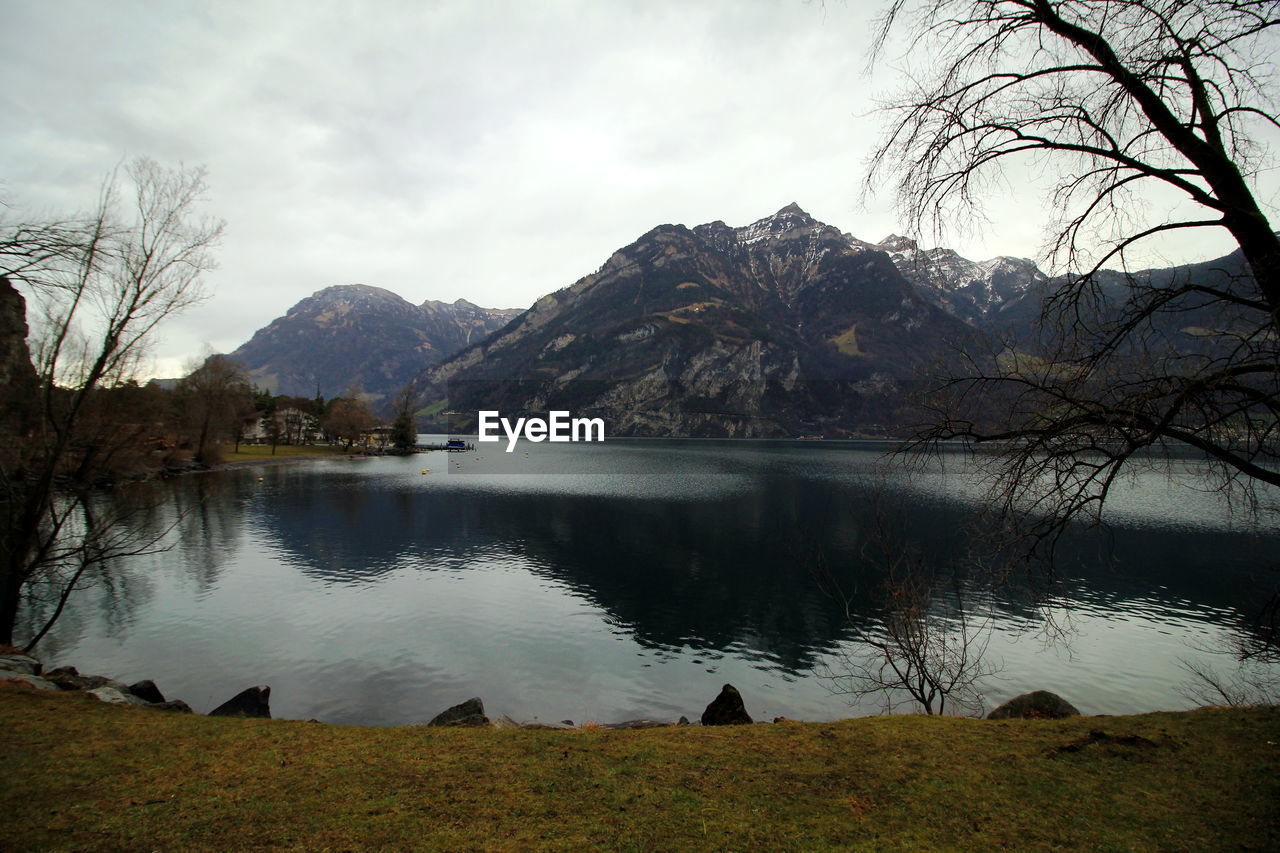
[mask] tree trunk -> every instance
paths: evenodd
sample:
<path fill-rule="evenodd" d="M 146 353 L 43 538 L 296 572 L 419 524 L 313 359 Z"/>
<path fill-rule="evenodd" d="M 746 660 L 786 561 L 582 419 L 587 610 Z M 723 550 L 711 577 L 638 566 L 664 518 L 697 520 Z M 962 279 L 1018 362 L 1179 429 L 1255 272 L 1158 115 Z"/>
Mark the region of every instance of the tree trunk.
<path fill-rule="evenodd" d="M 29 563 L 37 551 L 37 535 L 48 497 L 52 490 L 52 476 L 44 478 L 32 488 L 15 490 L 9 494 L 9 500 L 18 506 L 11 508 L 7 521 L 8 529 L 4 531 L 6 550 L 3 575 L 0 579 L 0 642 L 11 646 L 24 585 L 32 570 Z"/>
<path fill-rule="evenodd" d="M 5 535 L 9 537 L 8 545 L 11 550 L 6 554 L 6 564 L 4 568 L 4 576 L 0 580 L 0 644 L 13 645 L 13 637 L 24 583 L 26 579 L 27 561 L 31 548 L 22 531 L 10 529 Z"/>
<path fill-rule="evenodd" d="M 1255 217 L 1240 217 L 1228 223 L 1228 228 L 1239 244 L 1242 252 L 1252 271 L 1263 299 L 1269 305 L 1273 327 L 1280 333 L 1280 239 L 1271 229 L 1265 218 L 1260 213 Z"/>
<path fill-rule="evenodd" d="M 210 419 L 207 415 L 203 420 L 199 436 L 196 455 L 197 461 L 204 463 L 210 423 Z"/>
<path fill-rule="evenodd" d="M 13 645 L 13 634 L 15 629 L 18 606 L 20 600 L 21 584 L 13 585 L 13 572 L 10 568 L 9 574 L 0 590 L 0 644 Z"/>

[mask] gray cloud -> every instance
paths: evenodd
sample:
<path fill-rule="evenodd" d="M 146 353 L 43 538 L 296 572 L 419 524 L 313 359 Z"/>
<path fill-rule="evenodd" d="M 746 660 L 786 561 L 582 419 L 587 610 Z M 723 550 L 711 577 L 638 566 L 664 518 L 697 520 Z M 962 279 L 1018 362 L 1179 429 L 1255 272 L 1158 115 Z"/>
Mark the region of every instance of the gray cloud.
<path fill-rule="evenodd" d="M 102 174 L 124 158 L 144 153 L 166 163 L 204 163 L 210 170 L 209 210 L 229 223 L 210 301 L 167 326 L 160 371 L 210 345 L 228 351 L 298 300 L 326 285 L 359 282 L 386 287 L 413 301 L 464 298 L 489 307 L 521 307 L 595 269 L 610 253 L 658 223 L 749 222 L 795 200 L 819 218 L 871 240 L 897 229 L 886 195 L 864 209 L 857 202 L 864 158 L 880 134 L 870 97 L 894 83 L 892 72 L 863 76 L 873 7 L 795 2 L 367 2 L 222 2 L 204 5 L 7 0 L 0 8 L 0 106 L 7 124 L 0 146 L 5 198 L 26 211 L 68 211 L 91 203 Z M 997 200 L 989 233 L 953 243 L 971 256 L 1034 253 L 1039 243 L 1035 221 Z"/>

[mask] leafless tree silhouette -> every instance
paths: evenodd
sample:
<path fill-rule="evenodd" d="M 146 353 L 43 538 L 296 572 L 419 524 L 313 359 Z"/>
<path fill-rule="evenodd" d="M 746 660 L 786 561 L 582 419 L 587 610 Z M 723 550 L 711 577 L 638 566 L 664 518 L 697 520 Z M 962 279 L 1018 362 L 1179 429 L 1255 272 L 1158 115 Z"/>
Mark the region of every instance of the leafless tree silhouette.
<path fill-rule="evenodd" d="M 57 222 L 0 223 L 0 274 L 23 286 L 35 309 L 32 386 L 5 408 L 19 410 L 0 451 L 0 643 L 11 644 L 19 605 L 36 587 L 44 590 L 44 599 L 55 601 L 54 618 L 91 567 L 155 547 L 159 540 L 149 534 L 138 538 L 114 514 L 97 511 L 85 487 L 94 480 L 94 472 L 84 469 L 83 424 L 100 391 L 131 379 L 158 323 L 203 298 L 201 274 L 212 266 L 211 248 L 221 236 L 222 224 L 197 217 L 197 208 L 205 188 L 203 169 L 168 170 L 144 158 L 105 179 L 96 209 L 88 215 Z M 48 629 L 48 625 L 26 644 L 30 647 Z"/>
<path fill-rule="evenodd" d="M 929 71 L 885 107 L 894 120 L 873 160 L 869 187 L 892 177 L 903 213 L 916 230 L 937 230 L 967 216 L 980 216 L 987 191 L 1015 164 L 1061 175 L 1045 203 L 1052 215 L 1047 254 L 1067 273 L 1048 283 L 1035 335 L 997 341 L 986 354 L 971 353 L 950 368 L 910 449 L 921 451 L 955 439 L 975 450 L 989 477 L 991 518 L 1030 554 L 1049 554 L 1072 521 L 1098 522 L 1117 478 L 1147 457 L 1191 449 L 1210 461 L 1213 486 L 1229 491 L 1237 508 L 1253 509 L 1259 485 L 1280 485 L 1277 427 L 1280 402 L 1280 244 L 1255 194 L 1257 174 L 1272 161 L 1260 135 L 1279 127 L 1272 95 L 1279 3 L 1228 0 L 895 0 L 887 11 L 880 40 L 909 24 L 913 27 L 912 55 L 928 57 Z M 1227 262 L 1138 275 L 1128 271 L 1134 247 L 1154 236 L 1201 228 L 1225 229 L 1240 248 Z"/>
<path fill-rule="evenodd" d="M 842 604 L 851 636 L 835 655 L 824 676 L 831 691 L 855 703 L 866 696 L 880 700 L 886 713 L 911 703 L 927 714 L 957 713 L 980 716 L 984 709 L 982 682 L 1000 670 L 987 654 L 994 625 L 990 606 L 980 610 L 974 597 L 954 574 L 939 574 L 927 565 L 919 551 L 893 532 L 883 511 L 878 511 L 860 556 L 874 565 L 881 581 L 874 597 L 876 616 L 858 610 L 838 583 L 824 553 L 809 554 L 808 563 L 825 592 Z"/>

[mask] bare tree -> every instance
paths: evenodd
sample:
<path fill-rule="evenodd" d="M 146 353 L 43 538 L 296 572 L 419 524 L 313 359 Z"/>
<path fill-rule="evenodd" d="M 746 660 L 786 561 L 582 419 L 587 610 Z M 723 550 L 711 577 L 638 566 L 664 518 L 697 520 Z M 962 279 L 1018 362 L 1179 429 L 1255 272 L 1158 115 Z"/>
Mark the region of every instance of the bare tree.
<path fill-rule="evenodd" d="M 39 570 L 31 573 L 22 593 L 24 602 L 34 618 L 34 632 L 24 643 L 25 650 L 33 649 L 55 624 L 73 593 L 91 584 L 97 573 L 108 570 L 111 563 L 122 558 L 157 553 L 168 548 L 163 543 L 177 521 L 158 528 L 138 522 L 149 515 L 148 508 L 136 506 L 125 500 L 105 500 L 102 494 L 83 489 L 62 491 L 53 498 L 57 507 L 48 514 L 57 527 L 46 535 Z"/>
<path fill-rule="evenodd" d="M 221 235 L 222 224 L 197 218 L 196 209 L 205 188 L 203 170 L 168 170 L 142 158 L 104 180 L 97 207 L 90 215 L 62 222 L 0 224 L 0 272 L 24 287 L 36 308 L 34 351 L 36 387 L 25 404 L 24 420 L 0 466 L 0 642 L 12 643 L 17 613 L 24 598 L 36 585 L 55 586 L 68 596 L 91 567 L 151 546 L 127 535 L 105 515 L 85 515 L 91 506 L 77 445 L 81 426 L 99 389 L 121 384 L 133 374 L 158 323 L 202 298 L 201 274 L 212 266 L 211 249 Z"/>
<path fill-rule="evenodd" d="M 178 394 L 182 402 L 183 414 L 194 439 L 196 460 L 209 465 L 219 459 L 217 442 L 230 438 L 237 438 L 242 424 L 252 406 L 250 381 L 244 367 L 225 355 L 211 354 L 179 383 Z"/>
<path fill-rule="evenodd" d="M 1206 644 L 1197 644 L 1194 648 L 1204 656 L 1212 655 L 1230 663 L 1221 667 L 1210 664 L 1207 657 L 1199 659 L 1185 658 L 1180 663 L 1189 676 L 1182 686 L 1183 695 L 1199 704 L 1237 705 L 1280 704 L 1280 638 L 1276 635 L 1280 626 L 1280 593 L 1276 593 L 1262 610 L 1261 616 L 1236 626 L 1236 631 L 1228 638 Z"/>
<path fill-rule="evenodd" d="M 864 697 L 877 697 L 887 714 L 910 702 L 927 714 L 959 713 L 980 716 L 984 709 L 982 682 L 1000 670 L 986 655 L 995 623 L 989 608 L 981 614 L 967 598 L 963 585 L 953 574 L 947 583 L 927 566 L 918 550 L 890 532 L 883 513 L 878 513 L 862 557 L 873 565 L 882 580 L 875 600 L 878 619 L 858 611 L 837 582 L 823 553 L 812 554 L 808 560 L 823 590 L 842 604 L 846 622 L 851 630 L 850 641 L 837 652 L 825 675 L 830 690 L 855 702 Z"/>
<path fill-rule="evenodd" d="M 260 414 L 254 404 L 253 396 L 251 391 L 243 397 L 238 397 L 233 400 L 233 411 L 230 423 L 230 436 L 233 442 L 233 451 L 239 453 L 241 445 L 261 419 Z"/>
<path fill-rule="evenodd" d="M 1271 93 L 1275 44 L 1269 31 L 1280 24 L 1278 3 L 1234 0 L 929 0 L 917 4 L 895 0 L 885 17 L 881 43 L 899 19 L 914 12 L 914 54 L 929 56 L 934 71 L 887 107 L 897 119 L 873 160 L 872 186 L 887 169 L 896 173 L 899 199 L 911 223 L 940 225 L 955 216 L 980 212 L 983 193 L 1006 163 L 1039 158 L 1056 166 L 1063 177 L 1053 192 L 1051 208 L 1062 213 L 1050 243 L 1080 275 L 1072 281 L 1075 292 L 1087 287 L 1089 274 L 1123 258 L 1127 249 L 1150 236 L 1182 228 L 1225 228 L 1239 245 L 1253 272 L 1257 294 L 1247 307 L 1261 301 L 1273 316 L 1280 308 L 1280 244 L 1250 186 L 1265 160 L 1265 151 L 1253 138 L 1260 126 L 1278 125 Z M 1201 216 L 1178 218 L 1172 208 L 1132 203 L 1147 184 L 1156 184 L 1184 198 Z M 1101 238 L 1105 248 L 1083 265 L 1091 241 Z M 1244 299 L 1210 291 L 1214 298 Z"/>
<path fill-rule="evenodd" d="M 366 403 L 361 399 L 359 388 L 353 385 L 343 397 L 330 401 L 323 423 L 325 432 L 344 442 L 344 451 L 349 451 L 353 444 L 361 439 L 375 424 L 375 420 Z"/>
<path fill-rule="evenodd" d="M 1275 705 L 1280 699 L 1280 674 L 1266 661 L 1239 659 L 1236 649 L 1221 649 L 1219 653 L 1236 657 L 1226 672 L 1199 660 L 1183 659 L 1180 664 L 1188 676 L 1179 689 L 1182 695 L 1199 705 L 1223 705 L 1234 706 Z"/>
<path fill-rule="evenodd" d="M 985 446 L 996 519 L 1024 539 L 1027 550 L 1050 552 L 1073 519 L 1097 522 L 1116 479 L 1146 454 L 1190 446 L 1210 460 L 1219 488 L 1238 489 L 1247 507 L 1257 484 L 1280 485 L 1280 343 L 1280 243 L 1255 195 L 1257 174 L 1271 161 L 1257 134 L 1279 126 L 1271 91 L 1279 3 L 1226 0 L 896 0 L 887 12 L 882 38 L 909 19 L 917 28 L 911 54 L 929 57 L 930 70 L 887 107 L 895 120 L 873 160 L 869 187 L 892 173 L 903 213 L 915 228 L 936 230 L 963 217 L 979 215 L 986 191 L 1010 166 L 1037 167 L 1061 176 L 1047 199 L 1049 256 L 1068 273 L 1051 282 L 1034 339 L 1002 341 L 986 357 L 973 355 L 946 379 L 915 449 L 954 439 Z M 1224 229 L 1240 247 L 1238 259 L 1217 269 L 1205 265 L 1143 276 L 1128 271 L 1134 247 L 1153 237 L 1198 228 Z"/>

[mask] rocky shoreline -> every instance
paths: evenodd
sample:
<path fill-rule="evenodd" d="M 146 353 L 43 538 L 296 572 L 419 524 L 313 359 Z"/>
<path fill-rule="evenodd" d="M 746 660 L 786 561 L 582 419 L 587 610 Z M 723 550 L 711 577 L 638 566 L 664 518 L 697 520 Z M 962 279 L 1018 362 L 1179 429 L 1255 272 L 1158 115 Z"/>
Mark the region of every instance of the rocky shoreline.
<path fill-rule="evenodd" d="M 18 652 L 0 654 L 0 681 L 19 681 L 39 690 L 79 692 L 107 703 L 137 706 L 162 711 L 192 714 L 194 710 L 183 700 L 166 698 L 152 680 L 143 680 L 129 685 L 107 676 L 82 674 L 73 666 L 65 666 L 45 671 L 43 663 L 30 654 Z M 246 690 L 209 712 L 209 716 L 269 717 L 269 687 L 254 687 Z"/>
<path fill-rule="evenodd" d="M 82 674 L 75 667 L 65 666 L 46 671 L 42 662 L 32 655 L 13 650 L 0 655 L 0 681 L 18 681 L 40 690 L 84 693 L 106 703 L 129 705 L 155 710 L 191 714 L 196 712 L 182 699 L 168 699 L 150 679 L 127 685 L 108 676 Z M 684 725 L 721 725 L 754 722 L 743 706 L 742 698 L 732 685 L 726 685 L 705 711 L 697 724 L 684 717 L 675 722 L 640 719 L 608 724 L 589 724 L 593 727 L 614 730 Z M 518 722 L 505 715 L 492 719 L 486 714 L 482 700 L 477 697 L 455 705 L 437 714 L 425 726 L 490 727 L 498 729 L 576 729 L 573 721 L 565 720 L 552 724 L 535 720 Z M 270 686 L 254 686 L 240 692 L 209 712 L 208 716 L 270 718 Z"/>
<path fill-rule="evenodd" d="M 107 676 L 81 674 L 75 667 L 65 666 L 46 671 L 42 662 L 32 655 L 14 649 L 0 654 L 0 681 L 18 681 L 38 690 L 80 692 L 107 703 L 136 706 L 153 710 L 192 714 L 197 713 L 182 699 L 168 699 L 150 679 L 128 685 Z M 677 721 L 636 719 L 615 723 L 588 723 L 583 727 L 607 730 L 618 730 L 681 726 L 713 726 L 754 724 L 740 693 L 732 684 L 725 684 L 695 723 L 683 716 Z M 504 729 L 568 730 L 578 728 L 571 719 L 548 724 L 537 720 L 519 722 L 505 715 L 490 719 L 479 696 L 474 697 L 440 712 L 424 725 L 431 727 L 466 727 Z M 988 714 L 986 719 L 1037 718 L 1058 718 L 1080 715 L 1079 711 L 1067 701 L 1048 691 L 1034 691 L 1012 698 Z M 242 691 L 208 712 L 208 716 L 252 718 L 270 718 L 270 686 L 253 686 Z M 776 717 L 773 723 L 788 722 L 786 717 Z"/>

